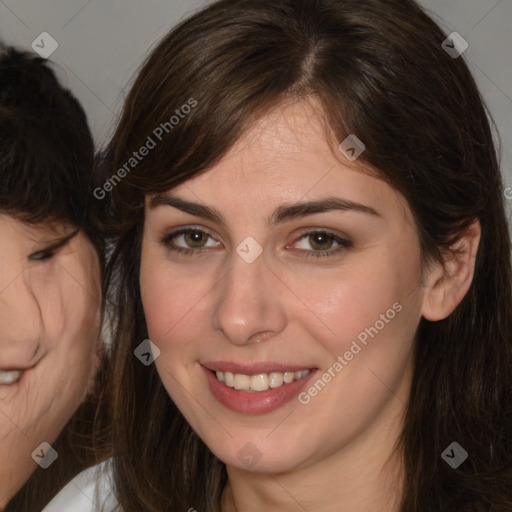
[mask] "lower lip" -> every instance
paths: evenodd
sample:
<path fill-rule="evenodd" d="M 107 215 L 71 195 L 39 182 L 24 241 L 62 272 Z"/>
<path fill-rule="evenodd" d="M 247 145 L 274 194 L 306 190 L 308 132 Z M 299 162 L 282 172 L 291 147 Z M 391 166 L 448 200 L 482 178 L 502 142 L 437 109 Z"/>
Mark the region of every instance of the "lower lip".
<path fill-rule="evenodd" d="M 266 391 L 254 392 L 241 391 L 227 386 L 223 383 L 219 381 L 212 371 L 202 366 L 207 378 L 210 389 L 215 398 L 223 405 L 229 409 L 236 412 L 248 414 L 261 414 L 273 411 L 284 405 L 298 395 L 310 379 L 316 372 L 316 370 L 310 370 L 309 374 L 302 378 L 276 388 L 272 388 Z"/>

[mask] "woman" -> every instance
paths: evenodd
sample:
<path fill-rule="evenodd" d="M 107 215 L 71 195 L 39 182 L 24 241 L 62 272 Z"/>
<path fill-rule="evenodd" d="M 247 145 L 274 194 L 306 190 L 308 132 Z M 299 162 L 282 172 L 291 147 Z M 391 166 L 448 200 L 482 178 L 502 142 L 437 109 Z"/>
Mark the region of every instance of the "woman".
<path fill-rule="evenodd" d="M 15 512 L 40 510 L 71 477 L 95 461 L 87 441 L 95 411 L 93 395 L 95 377 L 100 363 L 101 291 L 101 269 L 103 265 L 104 242 L 94 220 L 91 197 L 93 186 L 92 166 L 94 147 L 84 112 L 74 97 L 57 82 L 54 74 L 42 59 L 4 47 L 0 49 L 0 235 L 2 242 L 0 277 L 0 460 L 0 508 Z"/>
<path fill-rule="evenodd" d="M 443 50 L 444 33 L 414 2 L 401 0 L 219 0 L 179 25 L 152 52 L 127 97 L 123 116 L 104 157 L 110 178 L 94 192 L 112 194 L 116 243 L 109 266 L 109 286 L 118 308 L 111 369 L 114 456 L 104 477 L 125 512 L 179 510 L 242 512 L 261 510 L 370 511 L 508 511 L 512 509 L 511 422 L 512 338 L 510 245 L 499 167 L 485 108 L 465 62 Z"/>

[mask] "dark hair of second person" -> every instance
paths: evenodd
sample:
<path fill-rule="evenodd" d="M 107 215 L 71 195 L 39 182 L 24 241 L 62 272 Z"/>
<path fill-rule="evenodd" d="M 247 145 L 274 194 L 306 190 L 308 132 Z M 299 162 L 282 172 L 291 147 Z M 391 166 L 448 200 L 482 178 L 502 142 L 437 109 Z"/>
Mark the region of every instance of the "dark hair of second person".
<path fill-rule="evenodd" d="M 9 254 L 9 263 L 2 264 L 2 292 L 0 296 L 2 320 L 0 346 L 0 368 L 9 367 L 11 378 L 20 372 L 13 371 L 11 365 L 30 364 L 18 382 L 3 386 L 0 406 L 3 413 L 0 419 L 7 430 L 0 440 L 2 444 L 2 483 L 8 486 L 0 497 L 8 512 L 31 512 L 41 509 L 65 483 L 81 470 L 96 462 L 96 454 L 91 449 L 91 435 L 102 372 L 95 378 L 103 356 L 103 349 L 99 337 L 103 317 L 102 290 L 105 244 L 99 228 L 100 207 L 92 201 L 94 144 L 83 108 L 71 93 L 59 83 L 49 64 L 39 57 L 10 47 L 0 46 L 0 218 L 7 237 L 1 240 L 3 255 Z M 47 470 L 37 466 L 30 454 L 42 441 L 49 442 L 59 456 Z M 33 364 L 31 350 L 38 350 L 37 361 Z"/>

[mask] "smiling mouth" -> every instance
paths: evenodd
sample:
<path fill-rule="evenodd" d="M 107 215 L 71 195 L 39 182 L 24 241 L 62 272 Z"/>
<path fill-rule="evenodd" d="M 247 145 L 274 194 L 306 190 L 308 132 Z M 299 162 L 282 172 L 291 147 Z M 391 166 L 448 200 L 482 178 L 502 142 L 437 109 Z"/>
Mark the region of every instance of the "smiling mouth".
<path fill-rule="evenodd" d="M 12 385 L 17 383 L 21 378 L 25 370 L 4 370 L 0 369 L 0 385 Z"/>
<path fill-rule="evenodd" d="M 261 373 L 253 375 L 248 375 L 236 373 L 216 371 L 212 371 L 219 381 L 227 386 L 236 390 L 251 392 L 260 392 L 281 387 L 307 376 L 311 372 L 311 368 L 305 370 L 281 372 Z"/>

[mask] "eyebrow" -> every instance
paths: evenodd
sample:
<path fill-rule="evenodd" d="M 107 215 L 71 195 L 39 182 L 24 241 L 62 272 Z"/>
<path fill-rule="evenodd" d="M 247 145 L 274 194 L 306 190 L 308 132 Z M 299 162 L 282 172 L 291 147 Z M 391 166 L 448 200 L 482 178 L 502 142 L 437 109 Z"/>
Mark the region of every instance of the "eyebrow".
<path fill-rule="evenodd" d="M 312 201 L 280 205 L 266 221 L 272 225 L 318 213 L 323 213 L 331 211 L 352 211 L 380 218 L 383 218 L 381 214 L 372 207 L 348 200 L 336 197 L 328 197 L 323 199 Z M 224 216 L 216 208 L 185 200 L 177 197 L 164 194 L 159 194 L 152 197 L 149 203 L 149 209 L 154 209 L 161 206 L 170 206 L 192 215 L 213 221 L 220 224 L 226 225 Z"/>

